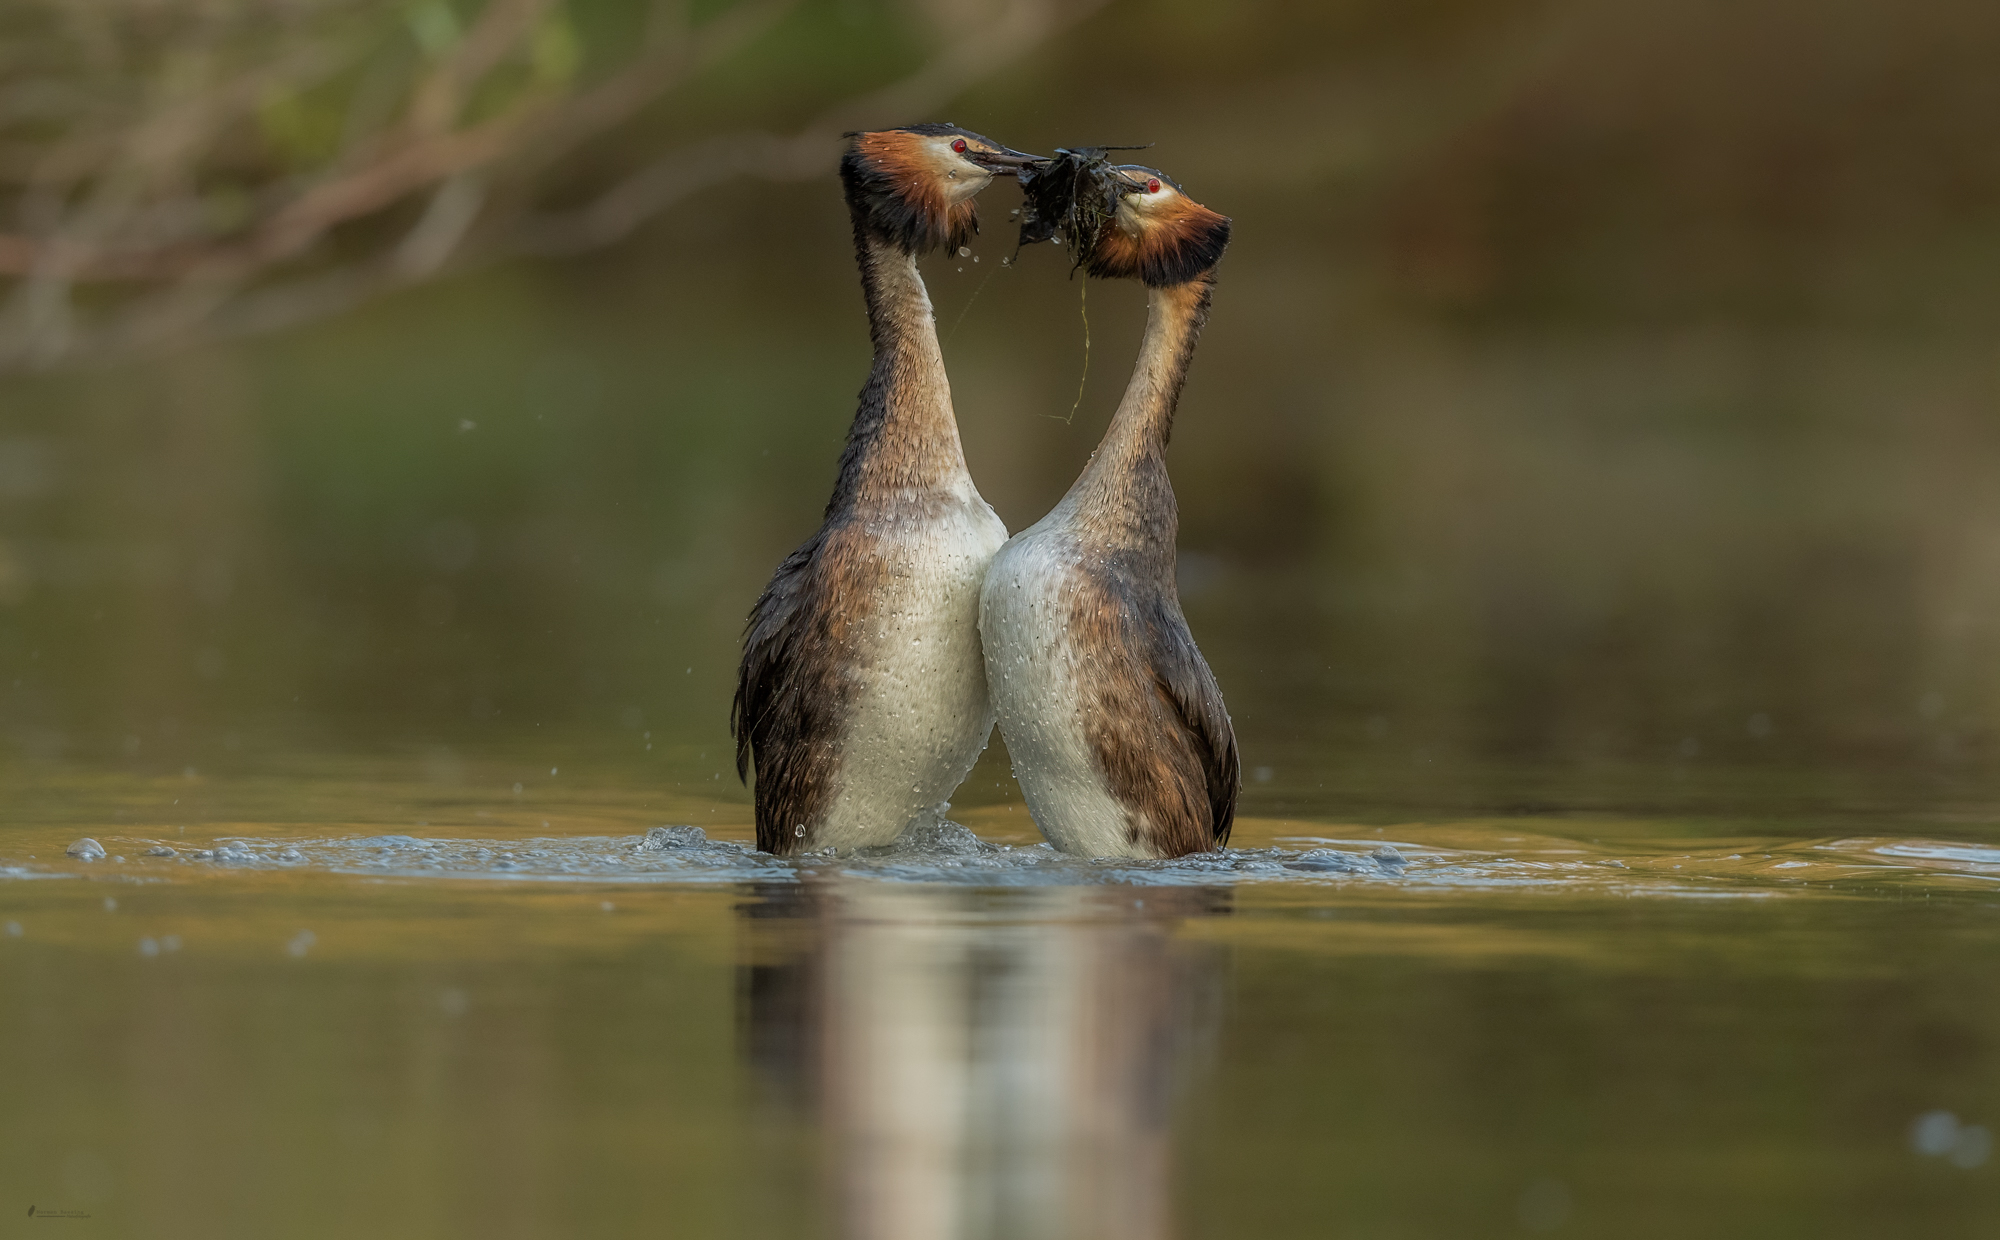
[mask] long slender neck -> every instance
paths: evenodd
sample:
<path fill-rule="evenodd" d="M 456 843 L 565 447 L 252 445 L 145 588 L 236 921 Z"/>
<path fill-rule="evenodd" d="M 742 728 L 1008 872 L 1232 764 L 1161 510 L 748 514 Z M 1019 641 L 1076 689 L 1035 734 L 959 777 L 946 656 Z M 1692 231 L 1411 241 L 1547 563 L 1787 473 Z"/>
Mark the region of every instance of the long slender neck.
<path fill-rule="evenodd" d="M 943 486 L 967 474 L 935 326 L 934 313 L 914 257 L 864 231 L 857 223 L 856 246 L 875 356 L 841 460 L 839 481 L 827 511 L 830 517 L 863 499 L 880 503 Z"/>
<path fill-rule="evenodd" d="M 1165 453 L 1186 371 L 1208 313 L 1212 280 L 1206 272 L 1191 282 L 1148 289 L 1148 321 L 1134 372 L 1101 444 L 1063 502 L 1098 538 L 1114 546 L 1172 554 L 1177 528 L 1177 507 L 1165 466 Z"/>

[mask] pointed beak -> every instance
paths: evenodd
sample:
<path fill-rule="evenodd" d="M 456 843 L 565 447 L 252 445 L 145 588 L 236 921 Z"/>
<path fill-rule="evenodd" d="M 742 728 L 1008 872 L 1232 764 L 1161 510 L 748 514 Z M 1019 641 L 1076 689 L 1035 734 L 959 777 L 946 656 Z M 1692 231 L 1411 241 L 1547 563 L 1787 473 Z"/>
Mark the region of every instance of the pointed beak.
<path fill-rule="evenodd" d="M 1051 162 L 1045 157 L 1028 154 L 1004 148 L 994 152 L 975 150 L 967 152 L 966 158 L 994 173 L 1012 172 L 1017 174 L 1023 170 Z"/>
<path fill-rule="evenodd" d="M 1114 200 L 1128 193 L 1143 191 L 1146 182 L 1120 169 L 1113 169 L 1113 175 L 1107 181 L 1112 193 Z"/>

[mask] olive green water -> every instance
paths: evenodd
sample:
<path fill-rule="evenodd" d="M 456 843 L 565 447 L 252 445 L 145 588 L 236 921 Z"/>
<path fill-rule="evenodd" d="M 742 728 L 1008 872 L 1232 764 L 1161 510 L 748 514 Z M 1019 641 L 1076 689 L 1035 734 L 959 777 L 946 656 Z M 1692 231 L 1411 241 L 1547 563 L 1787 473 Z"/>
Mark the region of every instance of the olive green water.
<path fill-rule="evenodd" d="M 952 117 L 1020 148 L 1159 139 L 1148 155 L 1237 225 L 1172 445 L 1187 615 L 1229 698 L 1246 772 L 1235 854 L 1176 866 L 1068 864 L 1040 853 L 997 744 L 953 802 L 963 836 L 894 856 L 782 864 L 754 858 L 725 726 L 739 624 L 771 567 L 813 527 L 868 357 L 835 187 L 744 180 L 690 201 L 614 252 L 473 272 L 308 328 L 85 371 L 0 378 L 0 1215 L 10 1233 L 120 1236 L 1599 1237 L 1987 1235 L 2000 1216 L 2000 550 L 2000 183 L 1992 176 L 1991 5 L 1561 4 L 1120 4 L 954 104 Z M 1051 249 L 1009 268 L 1002 186 L 975 256 L 927 264 L 973 477 L 1013 530 L 1059 498 L 1101 433 L 1141 330 L 1136 289 L 1092 285 L 1087 386 L 1078 290 Z M 815 5 L 659 118 L 645 141 L 693 139 L 715 118 L 784 131 L 834 98 L 904 71 L 899 8 Z"/>
<path fill-rule="evenodd" d="M 1978 1234 L 1993 1219 L 2000 857 L 1993 833 L 1950 813 L 1374 815 L 1250 816 L 1239 825 L 1235 869 L 1046 867 L 1015 805 L 998 799 L 960 815 L 1002 850 L 781 864 L 639 845 L 659 822 L 699 822 L 714 841 L 748 838 L 741 796 L 660 792 L 661 773 L 698 786 L 707 764 L 681 751 L 648 768 L 550 749 L 461 762 L 448 784 L 420 758 L 294 759 L 237 778 L 13 767 L 0 906 L 0 1114 L 6 1114 L 0 1190 L 25 1209 L 87 1211 L 68 1225 L 119 1236 L 300 1235 L 1365 1236 Z M 87 834 L 110 854 L 87 864 L 62 851 Z"/>

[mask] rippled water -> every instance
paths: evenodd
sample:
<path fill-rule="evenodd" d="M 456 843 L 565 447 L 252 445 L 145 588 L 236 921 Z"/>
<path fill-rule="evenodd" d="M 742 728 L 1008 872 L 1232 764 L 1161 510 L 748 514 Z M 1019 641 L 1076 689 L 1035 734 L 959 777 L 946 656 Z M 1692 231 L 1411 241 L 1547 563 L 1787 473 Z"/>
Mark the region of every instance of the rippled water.
<path fill-rule="evenodd" d="M 988 798 L 898 848 L 780 860 L 753 851 L 743 800 L 677 756 L 688 796 L 585 762 L 522 792 L 476 765 L 445 784 L 425 759 L 305 760 L 225 777 L 15 767 L 0 860 L 1 1183 L 20 1209 L 86 1211 L 101 1235 L 475 1235 L 1179 1236 L 1974 1235 L 1994 1219 L 2000 1040 L 2000 834 L 1962 806 L 1925 813 L 1246 815 L 1229 851 L 1160 864 L 1063 858 L 1037 843 L 1014 801 Z"/>
<path fill-rule="evenodd" d="M 1396 883 L 1406 888 L 1513 888 L 1675 898 L 1765 898 L 1816 887 L 1860 896 L 1977 889 L 2000 882 L 2000 848 L 1904 838 L 1731 838 L 1719 845 L 1711 840 L 1574 838 L 1560 823 L 1531 820 L 1405 826 L 1389 837 L 1378 827 L 1365 839 L 1314 833 L 1314 823 L 1250 819 L 1239 824 L 1234 847 L 1167 861 L 1076 858 L 1056 852 L 1048 844 L 990 842 L 956 821 L 917 830 L 894 846 L 780 858 L 758 851 L 753 842 L 686 824 L 652 827 L 643 835 L 443 837 L 289 834 L 282 836 L 131 836 L 79 837 L 50 862 L 16 858 L 1 874 L 17 878 L 65 876 L 168 882 L 193 872 L 282 870 L 429 880 L 645 884 L 794 884 L 833 877 L 979 886 L 1316 884 Z M 1649 824 L 1613 824 L 1624 837 Z"/>

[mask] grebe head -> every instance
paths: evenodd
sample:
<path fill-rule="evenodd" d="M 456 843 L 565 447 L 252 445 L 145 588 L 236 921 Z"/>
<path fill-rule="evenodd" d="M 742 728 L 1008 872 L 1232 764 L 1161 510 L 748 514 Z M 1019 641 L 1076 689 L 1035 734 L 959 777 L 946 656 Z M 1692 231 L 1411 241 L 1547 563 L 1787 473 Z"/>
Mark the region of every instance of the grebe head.
<path fill-rule="evenodd" d="M 1116 205 L 1088 261 L 1088 274 L 1101 278 L 1137 278 L 1154 287 L 1188 283 L 1216 267 L 1230 239 L 1230 220 L 1192 200 L 1174 181 L 1159 170 L 1127 164 L 1109 170 L 1108 185 Z"/>
<path fill-rule="evenodd" d="M 841 174 L 850 208 L 865 231 L 914 255 L 941 246 L 954 249 L 967 243 L 978 230 L 975 196 L 1001 172 L 1014 172 L 1043 160 L 1011 150 L 980 135 L 950 124 L 921 124 L 903 128 L 849 134 L 850 146 L 841 163 Z"/>

